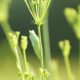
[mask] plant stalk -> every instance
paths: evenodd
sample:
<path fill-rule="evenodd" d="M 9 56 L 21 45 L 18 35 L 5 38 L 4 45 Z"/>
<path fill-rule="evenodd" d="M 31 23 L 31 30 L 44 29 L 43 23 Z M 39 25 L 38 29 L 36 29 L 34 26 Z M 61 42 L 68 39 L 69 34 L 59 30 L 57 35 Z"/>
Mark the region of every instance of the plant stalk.
<path fill-rule="evenodd" d="M 51 73 L 50 67 L 51 55 L 50 45 L 49 32 L 48 19 L 48 12 L 47 14 L 44 21 L 42 28 L 43 41 L 44 49 L 44 62 L 45 68 L 49 71 L 47 72 Z M 47 80 L 50 80 L 51 79 L 51 75 L 50 75 Z"/>
<path fill-rule="evenodd" d="M 18 66 L 20 73 L 21 71 L 21 76 L 22 80 L 25 80 L 25 78 L 23 74 L 23 72 L 21 66 L 19 57 L 17 49 L 15 49 L 15 50 L 17 61 L 18 63 L 16 64 L 20 66 Z"/>
<path fill-rule="evenodd" d="M 42 42 L 41 35 L 41 31 L 40 27 L 42 26 L 38 26 L 38 30 L 39 42 L 40 49 L 41 57 L 41 65 L 43 70 L 44 70 L 44 66 L 43 53 Z M 42 76 L 42 80 L 44 80 L 44 76 Z"/>
<path fill-rule="evenodd" d="M 79 49 L 78 47 L 79 51 L 79 71 L 78 76 L 79 74 L 78 78 L 80 79 L 80 39 L 79 41 Z"/>
<path fill-rule="evenodd" d="M 38 30 L 39 42 L 40 49 L 41 57 L 41 65 L 43 69 L 44 67 L 44 66 L 43 63 L 44 65 L 43 58 L 43 52 L 42 45 L 41 32 L 40 26 L 38 26 Z"/>
<path fill-rule="evenodd" d="M 26 72 L 28 68 L 27 61 L 25 50 L 23 51 L 24 59 L 25 64 L 26 68 Z"/>
<path fill-rule="evenodd" d="M 50 49 L 50 45 L 49 34 L 48 21 L 48 13 L 46 17 L 45 16 L 45 21 L 42 28 L 43 41 L 44 49 L 44 53 L 45 61 L 44 59 L 45 65 L 45 66 L 50 72 L 49 64 L 51 59 L 51 55 L 50 52 L 51 54 Z"/>
<path fill-rule="evenodd" d="M 64 57 L 66 68 L 68 79 L 69 80 L 74 80 L 74 77 L 71 71 L 69 60 L 69 57 L 68 56 L 64 56 Z"/>

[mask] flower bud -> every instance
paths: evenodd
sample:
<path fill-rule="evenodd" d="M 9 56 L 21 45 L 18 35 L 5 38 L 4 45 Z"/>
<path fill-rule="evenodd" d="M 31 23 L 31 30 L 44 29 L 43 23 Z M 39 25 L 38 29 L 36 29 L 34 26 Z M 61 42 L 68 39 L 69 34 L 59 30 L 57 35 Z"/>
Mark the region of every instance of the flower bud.
<path fill-rule="evenodd" d="M 14 48 L 16 48 L 18 44 L 18 40 L 20 33 L 21 32 L 16 31 L 18 32 L 12 32 L 8 33 L 8 35 L 12 44 Z"/>
<path fill-rule="evenodd" d="M 64 56 L 69 56 L 71 47 L 70 44 L 69 40 L 63 40 L 65 41 L 60 41 L 59 44 L 60 49 L 61 49 Z"/>
<path fill-rule="evenodd" d="M 48 78 L 49 74 L 47 70 L 45 69 L 40 68 L 39 71 L 40 69 L 40 75 L 44 77 L 44 78 Z"/>
<path fill-rule="evenodd" d="M 77 14 L 76 10 L 72 8 L 65 8 L 64 13 L 67 20 L 70 24 L 73 24 L 75 22 Z"/>
<path fill-rule="evenodd" d="M 22 50 L 26 50 L 28 43 L 27 37 L 25 36 L 21 36 L 21 46 Z"/>

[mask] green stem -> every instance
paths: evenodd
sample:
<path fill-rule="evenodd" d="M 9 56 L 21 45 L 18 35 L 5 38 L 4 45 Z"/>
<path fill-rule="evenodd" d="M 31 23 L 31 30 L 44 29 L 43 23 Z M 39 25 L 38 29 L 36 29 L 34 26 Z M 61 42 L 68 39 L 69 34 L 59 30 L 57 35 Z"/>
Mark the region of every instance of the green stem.
<path fill-rule="evenodd" d="M 40 49 L 41 57 L 41 65 L 43 70 L 44 70 L 44 66 L 43 53 L 42 44 L 41 33 L 40 26 L 38 26 L 38 30 L 39 42 Z M 43 74 L 41 79 L 44 80 L 44 77 Z"/>
<path fill-rule="evenodd" d="M 51 55 L 50 52 L 51 54 L 50 49 L 50 45 L 49 34 L 48 21 L 48 13 L 45 19 L 45 21 L 42 28 L 43 41 L 44 47 L 44 55 L 45 59 L 44 63 L 45 61 L 45 66 L 48 70 L 49 71 L 50 71 L 49 64 L 51 59 Z"/>
<path fill-rule="evenodd" d="M 48 18 L 48 12 L 47 14 L 44 21 L 42 28 L 43 41 L 44 49 L 44 63 L 45 67 L 49 72 L 50 73 L 51 73 L 50 66 L 51 55 L 50 46 L 49 33 Z M 49 80 L 51 79 L 51 75 L 46 79 Z"/>
<path fill-rule="evenodd" d="M 23 51 L 24 59 L 25 64 L 26 68 L 26 72 L 28 68 L 27 61 L 25 50 Z"/>
<path fill-rule="evenodd" d="M 79 51 L 79 73 L 78 76 L 79 74 L 78 78 L 80 79 L 80 39 L 79 41 L 79 49 L 78 47 Z"/>
<path fill-rule="evenodd" d="M 22 73 L 21 76 L 22 80 L 25 80 L 25 76 L 24 78 L 23 72 L 21 66 L 19 57 L 18 52 L 16 47 L 15 50 L 17 60 L 19 67 L 18 67 L 20 72 Z"/>
<path fill-rule="evenodd" d="M 64 55 L 64 57 L 66 68 L 67 72 L 68 80 L 74 80 L 74 77 L 71 71 L 69 60 L 68 56 L 65 57 Z"/>
<path fill-rule="evenodd" d="M 40 45 L 39 43 L 40 47 L 41 52 L 40 50 L 41 56 L 41 64 L 42 68 L 44 68 L 43 61 L 43 52 L 42 45 L 41 34 L 40 26 L 38 26 L 38 31 L 39 41 Z"/>

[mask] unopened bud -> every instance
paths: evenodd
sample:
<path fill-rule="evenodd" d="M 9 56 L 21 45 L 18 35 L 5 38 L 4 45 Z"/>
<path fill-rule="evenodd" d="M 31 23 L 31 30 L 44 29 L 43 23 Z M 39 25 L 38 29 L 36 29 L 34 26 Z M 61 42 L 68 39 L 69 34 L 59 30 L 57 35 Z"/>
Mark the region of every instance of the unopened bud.
<path fill-rule="evenodd" d="M 60 41 L 59 44 L 60 49 L 61 49 L 64 56 L 69 56 L 71 47 L 70 44 L 69 40 L 63 40 L 65 41 Z"/>
<path fill-rule="evenodd" d="M 21 48 L 24 50 L 26 50 L 28 43 L 27 37 L 25 36 L 21 36 Z"/>

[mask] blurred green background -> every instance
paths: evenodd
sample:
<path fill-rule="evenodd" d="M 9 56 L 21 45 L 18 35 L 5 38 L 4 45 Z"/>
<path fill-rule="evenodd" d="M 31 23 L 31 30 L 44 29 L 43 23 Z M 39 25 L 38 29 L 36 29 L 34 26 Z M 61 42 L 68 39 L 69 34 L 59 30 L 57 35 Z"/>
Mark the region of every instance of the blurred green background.
<path fill-rule="evenodd" d="M 72 7 L 76 9 L 78 8 L 76 7 L 80 4 L 80 0 L 52 0 L 52 1 L 49 12 L 49 20 L 48 18 L 49 25 L 49 29 L 50 41 L 51 55 L 52 59 L 55 58 L 62 58 L 62 55 L 59 49 L 58 44 L 59 41 L 65 39 L 69 39 L 71 43 L 71 47 L 72 46 L 70 58 L 77 60 L 78 56 L 78 40 L 77 40 L 73 31 L 71 27 L 67 22 L 64 16 L 63 11 L 65 7 Z M 21 33 L 21 35 L 29 35 L 29 30 L 30 30 L 34 29 L 36 32 L 37 34 L 37 30 L 36 28 L 33 20 L 23 0 L 13 0 L 11 6 L 10 15 L 9 22 L 11 26 L 12 30 L 16 31 L 20 31 Z M 15 58 L 10 49 L 10 47 L 7 40 L 1 27 L 1 24 L 0 26 L 0 80 L 16 80 L 17 76 L 17 71 L 16 67 Z M 33 50 L 31 44 L 29 44 L 28 49 L 27 51 L 30 52 L 34 51 Z M 31 56 L 35 55 L 32 53 L 27 55 L 33 55 Z M 29 59 L 31 59 L 30 57 Z"/>

